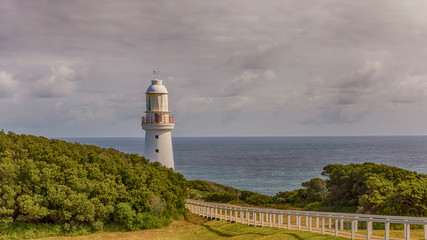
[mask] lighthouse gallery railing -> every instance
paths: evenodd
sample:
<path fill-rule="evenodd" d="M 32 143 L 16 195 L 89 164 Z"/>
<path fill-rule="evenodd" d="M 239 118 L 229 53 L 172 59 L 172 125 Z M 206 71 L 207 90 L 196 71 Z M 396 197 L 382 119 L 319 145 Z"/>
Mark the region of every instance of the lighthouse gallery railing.
<path fill-rule="evenodd" d="M 144 115 L 141 119 L 141 125 L 154 124 L 172 124 L 174 123 L 174 119 L 173 116 L 171 116 L 165 117 L 167 116 L 159 117 L 144 117 Z"/>

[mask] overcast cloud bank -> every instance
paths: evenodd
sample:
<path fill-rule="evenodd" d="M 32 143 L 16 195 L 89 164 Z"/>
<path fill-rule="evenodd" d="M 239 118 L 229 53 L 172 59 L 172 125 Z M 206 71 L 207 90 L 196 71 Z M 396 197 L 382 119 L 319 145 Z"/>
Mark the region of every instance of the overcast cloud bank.
<path fill-rule="evenodd" d="M 5 23 L 0 26 L 0 126 L 5 130 L 49 136 L 144 136 L 138 123 L 145 107 L 145 91 L 150 83 L 152 70 L 159 70 L 170 93 L 170 108 L 176 120 L 175 136 L 247 135 L 368 135 L 427 134 L 425 123 L 427 119 L 427 46 L 424 41 L 427 37 L 427 5 L 426 1 L 374 2 L 357 1 L 345 2 L 334 0 L 317 2 L 307 1 L 173 1 L 19 1 L 5 0 L 0 5 L 0 22 Z"/>

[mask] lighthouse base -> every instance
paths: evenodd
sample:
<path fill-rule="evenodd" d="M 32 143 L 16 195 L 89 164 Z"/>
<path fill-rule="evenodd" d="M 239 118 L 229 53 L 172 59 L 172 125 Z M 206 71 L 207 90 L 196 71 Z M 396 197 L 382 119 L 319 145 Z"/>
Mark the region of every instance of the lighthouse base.
<path fill-rule="evenodd" d="M 165 167 L 174 169 L 174 162 L 172 144 L 171 130 L 163 130 L 145 129 L 145 157 L 152 162 L 158 161 Z"/>

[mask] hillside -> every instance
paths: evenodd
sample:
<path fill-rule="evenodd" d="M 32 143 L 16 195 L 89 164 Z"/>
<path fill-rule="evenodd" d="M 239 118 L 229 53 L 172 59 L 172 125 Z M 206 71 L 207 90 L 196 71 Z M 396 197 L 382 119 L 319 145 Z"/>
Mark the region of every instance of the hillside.
<path fill-rule="evenodd" d="M 0 221 L 4 230 L 5 224 L 12 227 L 16 224 L 49 224 L 61 227 L 62 232 L 76 231 L 80 228 L 89 228 L 93 230 L 101 230 L 105 224 L 114 224 L 128 230 L 153 228 L 167 225 L 175 218 L 184 212 L 184 201 L 187 195 L 186 190 L 186 181 L 182 175 L 166 168 L 162 167 L 157 163 L 151 163 L 143 157 L 133 154 L 126 154 L 113 149 L 105 149 L 99 147 L 28 135 L 18 135 L 11 132 L 6 134 L 2 131 L 0 135 Z"/>

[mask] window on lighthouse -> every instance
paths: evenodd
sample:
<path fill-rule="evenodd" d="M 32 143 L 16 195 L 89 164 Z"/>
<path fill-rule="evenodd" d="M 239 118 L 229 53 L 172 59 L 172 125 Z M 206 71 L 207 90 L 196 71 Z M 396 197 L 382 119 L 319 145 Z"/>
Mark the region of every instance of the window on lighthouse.
<path fill-rule="evenodd" d="M 159 139 L 159 135 L 155 135 L 155 139 Z"/>
<path fill-rule="evenodd" d="M 158 153 L 159 153 L 159 149 L 155 149 L 155 152 Z"/>
<path fill-rule="evenodd" d="M 151 111 L 151 103 L 150 98 L 151 97 L 147 96 L 146 101 L 146 107 L 147 111 Z"/>

